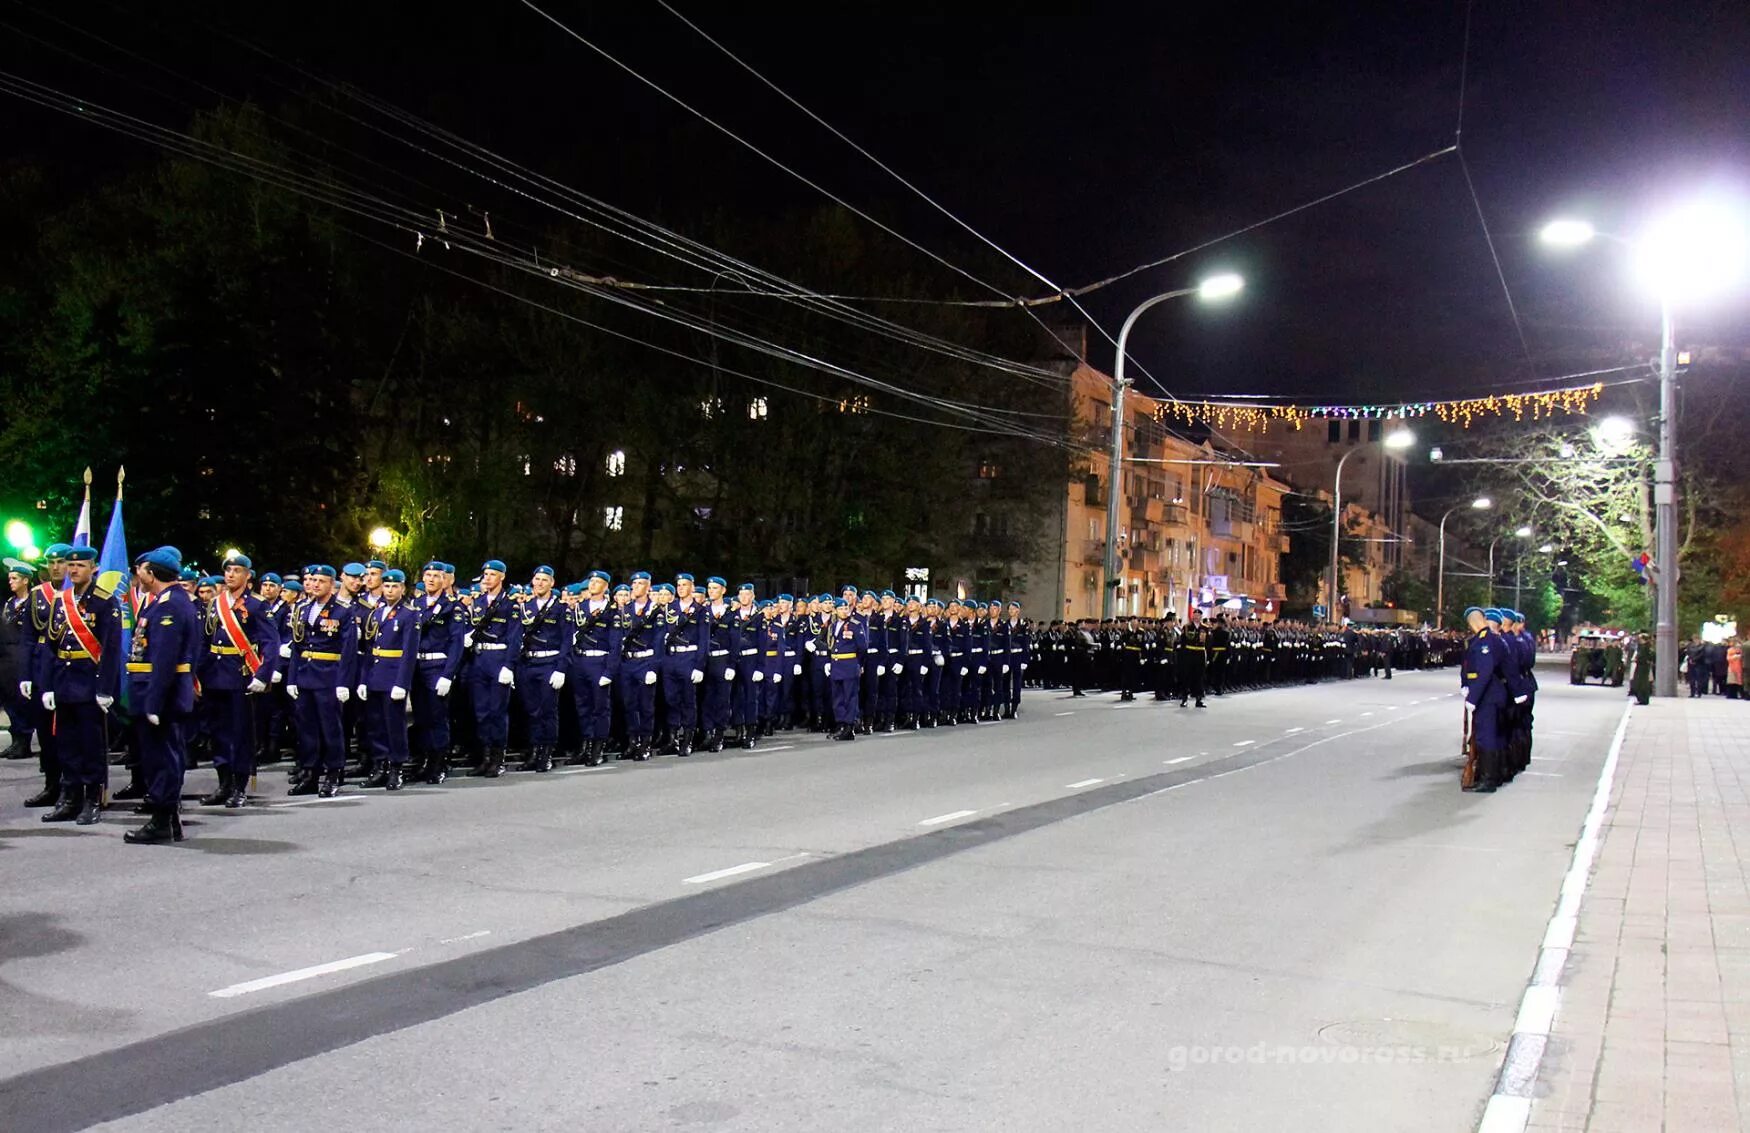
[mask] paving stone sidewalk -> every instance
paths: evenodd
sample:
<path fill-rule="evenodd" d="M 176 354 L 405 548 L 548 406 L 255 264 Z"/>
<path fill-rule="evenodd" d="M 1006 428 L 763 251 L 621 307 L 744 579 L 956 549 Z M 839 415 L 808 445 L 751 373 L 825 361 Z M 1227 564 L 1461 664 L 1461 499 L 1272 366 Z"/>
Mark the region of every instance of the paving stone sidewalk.
<path fill-rule="evenodd" d="M 1553 1030 L 1538 1078 L 1529 1129 L 1641 1133 L 1750 1129 L 1750 890 L 1745 877 L 1750 835 L 1750 702 L 1707 697 L 1659 700 L 1633 710 L 1621 752 L 1591 881 L 1584 895 Z"/>

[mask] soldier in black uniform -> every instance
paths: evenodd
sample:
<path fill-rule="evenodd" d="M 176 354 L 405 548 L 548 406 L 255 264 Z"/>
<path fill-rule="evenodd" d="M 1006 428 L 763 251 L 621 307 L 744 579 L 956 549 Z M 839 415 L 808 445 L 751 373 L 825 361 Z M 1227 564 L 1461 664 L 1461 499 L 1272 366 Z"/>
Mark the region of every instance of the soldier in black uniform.
<path fill-rule="evenodd" d="M 1181 630 L 1177 647 L 1178 680 L 1181 697 L 1180 706 L 1185 707 L 1189 699 L 1194 696 L 1197 708 L 1205 707 L 1205 683 L 1208 666 L 1208 650 L 1209 634 L 1201 619 L 1201 611 L 1193 606 L 1187 625 Z"/>
<path fill-rule="evenodd" d="M 31 626 L 29 606 L 31 588 L 35 575 L 34 568 L 22 561 L 7 559 L 9 592 L 0 608 L 0 707 L 6 711 L 11 742 L 0 758 L 21 759 L 30 757 L 34 731 L 30 701 L 21 694 L 20 685 L 25 680 L 32 654 L 34 630 Z"/>

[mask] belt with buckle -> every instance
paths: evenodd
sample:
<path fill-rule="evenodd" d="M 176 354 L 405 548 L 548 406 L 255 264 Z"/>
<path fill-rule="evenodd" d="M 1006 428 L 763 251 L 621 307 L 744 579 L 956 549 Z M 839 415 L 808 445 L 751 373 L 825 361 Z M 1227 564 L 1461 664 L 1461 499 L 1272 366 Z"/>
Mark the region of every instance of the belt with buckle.
<path fill-rule="evenodd" d="M 561 650 L 554 649 L 552 650 L 542 650 L 532 651 L 525 654 L 525 659 L 546 659 L 560 656 Z"/>
<path fill-rule="evenodd" d="M 580 651 L 580 655 L 586 657 L 604 657 L 608 655 L 608 651 L 600 649 L 589 649 Z"/>
<path fill-rule="evenodd" d="M 739 651 L 741 656 L 757 656 L 761 652 L 757 649 L 743 649 Z"/>
<path fill-rule="evenodd" d="M 339 662 L 341 659 L 341 654 L 337 652 L 314 652 L 306 651 L 301 654 L 302 660 L 313 661 L 318 661 Z"/>
<path fill-rule="evenodd" d="M 390 659 L 400 658 L 404 655 L 404 651 L 399 649 L 390 650 L 380 649 L 373 649 L 373 656 L 377 658 Z"/>
<path fill-rule="evenodd" d="M 151 673 L 154 669 L 154 662 L 127 662 L 126 671 L 133 673 Z M 180 673 L 186 673 L 191 671 L 191 665 L 187 663 L 176 664 L 174 671 Z"/>
<path fill-rule="evenodd" d="M 214 644 L 209 647 L 212 654 L 219 655 L 234 656 L 241 655 L 241 650 L 234 646 L 230 646 Z"/>
<path fill-rule="evenodd" d="M 776 650 L 769 650 L 765 652 L 765 657 L 775 657 L 779 656 L 779 652 Z"/>
<path fill-rule="evenodd" d="M 709 652 L 709 656 L 714 657 L 721 657 L 728 656 L 730 652 L 728 649 L 714 649 Z"/>
<path fill-rule="evenodd" d="M 919 649 L 910 649 L 906 651 L 908 655 L 914 656 L 923 654 L 925 650 Z"/>
<path fill-rule="evenodd" d="M 653 657 L 655 651 L 651 649 L 634 651 L 626 655 L 629 659 L 643 659 Z"/>
<path fill-rule="evenodd" d="M 447 661 L 448 657 L 447 653 L 441 652 L 422 652 L 417 655 L 417 659 L 421 661 Z"/>
<path fill-rule="evenodd" d="M 475 644 L 474 648 L 478 651 L 501 651 L 508 648 L 507 643 L 495 642 L 482 642 Z"/>
<path fill-rule="evenodd" d="M 836 653 L 831 655 L 831 660 L 851 660 L 858 659 L 859 654 L 853 653 Z"/>

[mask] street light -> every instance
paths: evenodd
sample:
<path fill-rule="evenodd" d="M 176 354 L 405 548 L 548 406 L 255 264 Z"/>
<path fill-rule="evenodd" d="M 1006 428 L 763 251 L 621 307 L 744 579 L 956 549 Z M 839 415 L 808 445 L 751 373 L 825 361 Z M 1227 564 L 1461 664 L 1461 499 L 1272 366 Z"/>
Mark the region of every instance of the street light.
<path fill-rule="evenodd" d="M 1179 289 L 1154 296 L 1138 305 L 1125 319 L 1117 340 L 1113 383 L 1112 416 L 1107 493 L 1106 535 L 1103 566 L 1104 580 L 1102 603 L 1102 619 L 1113 617 L 1117 589 L 1121 582 L 1118 563 L 1119 498 L 1122 485 L 1125 392 L 1131 383 L 1125 377 L 1128 337 L 1135 322 L 1145 311 L 1161 302 L 1194 294 L 1205 300 L 1220 300 L 1232 297 L 1243 288 L 1243 280 L 1238 274 L 1222 273 L 1206 279 L 1196 287 Z"/>
<path fill-rule="evenodd" d="M 6 523 L 4 535 L 7 543 L 12 549 L 21 551 L 31 546 L 35 542 L 32 530 L 28 524 L 20 520 L 14 520 Z"/>
<path fill-rule="evenodd" d="M 1455 505 L 1442 515 L 1439 526 L 1439 542 L 1436 615 L 1435 622 L 1437 630 L 1443 628 L 1444 596 L 1445 527 L 1447 519 L 1452 513 L 1465 505 Z M 1480 496 L 1470 502 L 1468 506 L 1473 510 L 1486 510 L 1492 507 L 1492 500 L 1486 496 Z"/>
<path fill-rule="evenodd" d="M 1654 473 L 1656 589 L 1656 651 L 1668 660 L 1655 670 L 1655 693 L 1663 698 L 1677 695 L 1677 630 L 1676 622 L 1678 574 L 1675 501 L 1676 415 L 1673 308 L 1679 302 L 1690 302 L 1735 284 L 1742 278 L 1750 250 L 1741 208 L 1702 198 L 1664 215 L 1635 241 L 1601 232 L 1581 220 L 1554 220 L 1541 231 L 1545 242 L 1572 247 L 1599 235 L 1633 249 L 1637 277 L 1658 296 L 1661 312 L 1659 445 Z"/>
<path fill-rule="evenodd" d="M 1414 432 L 1406 428 L 1399 428 L 1383 436 L 1383 440 L 1376 442 L 1370 441 L 1350 449 L 1339 459 L 1334 479 L 1333 496 L 1333 526 L 1329 566 L 1330 575 L 1329 603 L 1326 616 L 1334 621 L 1336 616 L 1337 599 L 1339 592 L 1338 557 L 1342 513 L 1341 490 L 1341 475 L 1347 459 L 1362 448 L 1377 443 L 1387 450 L 1401 451 L 1410 447 L 1415 443 Z"/>
<path fill-rule="evenodd" d="M 1533 534 L 1532 529 L 1529 525 L 1525 525 L 1518 528 L 1514 533 L 1519 538 L 1528 538 Z"/>
<path fill-rule="evenodd" d="M 379 551 L 386 551 L 392 546 L 395 538 L 394 532 L 387 528 L 379 526 L 373 529 L 368 536 L 369 543 L 372 548 Z"/>

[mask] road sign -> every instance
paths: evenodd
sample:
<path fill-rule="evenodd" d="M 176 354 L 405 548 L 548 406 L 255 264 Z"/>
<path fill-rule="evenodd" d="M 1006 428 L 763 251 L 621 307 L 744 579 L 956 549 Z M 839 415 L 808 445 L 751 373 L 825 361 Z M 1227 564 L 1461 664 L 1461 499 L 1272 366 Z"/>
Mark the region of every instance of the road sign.
<path fill-rule="evenodd" d="M 1314 618 L 1323 618 L 1326 614 L 1326 609 L 1323 605 L 1315 604 L 1312 608 L 1312 614 Z"/>

